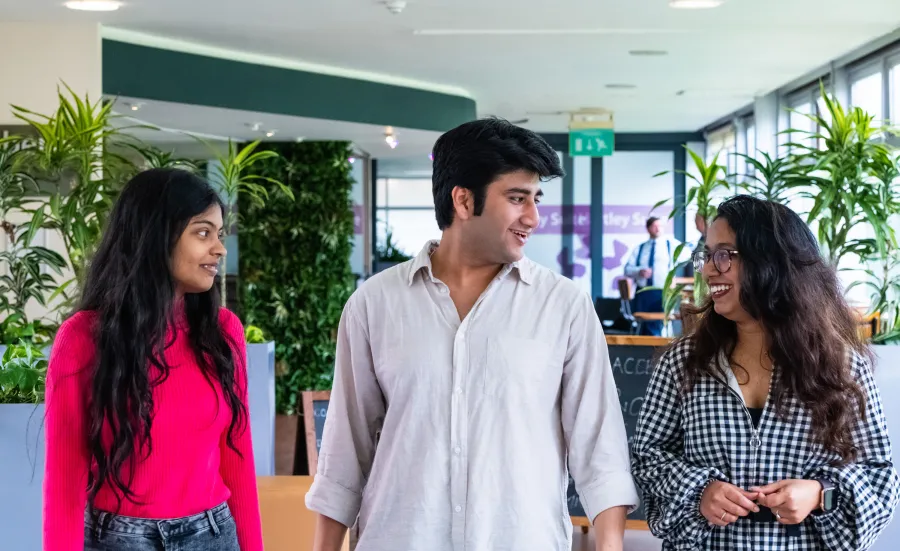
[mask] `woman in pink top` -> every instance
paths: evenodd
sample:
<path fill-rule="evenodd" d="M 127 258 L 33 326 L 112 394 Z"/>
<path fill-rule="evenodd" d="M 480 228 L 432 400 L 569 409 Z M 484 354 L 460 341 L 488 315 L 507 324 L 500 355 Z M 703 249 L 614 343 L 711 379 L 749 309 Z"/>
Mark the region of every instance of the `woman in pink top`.
<path fill-rule="evenodd" d="M 125 186 L 111 213 L 108 226 L 87 274 L 80 307 L 60 328 L 51 353 L 46 392 L 46 468 L 44 486 L 44 551 L 259 551 L 263 549 L 247 403 L 246 353 L 242 325 L 235 315 L 219 306 L 217 268 L 226 251 L 222 243 L 223 205 L 214 189 L 203 179 L 181 170 L 154 169 L 139 174 Z"/>

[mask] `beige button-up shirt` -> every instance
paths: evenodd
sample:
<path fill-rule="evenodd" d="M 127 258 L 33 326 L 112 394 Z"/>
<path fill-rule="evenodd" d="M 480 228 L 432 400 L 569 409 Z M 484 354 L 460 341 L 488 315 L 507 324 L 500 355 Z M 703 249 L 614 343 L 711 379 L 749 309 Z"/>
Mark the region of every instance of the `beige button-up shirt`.
<path fill-rule="evenodd" d="M 314 483 L 305 500 L 308 508 L 350 526 L 359 518 L 358 551 L 570 551 L 572 527 L 567 508 L 567 462 L 589 519 L 614 506 L 636 507 L 639 499 L 631 476 L 628 444 L 604 336 L 590 298 L 569 280 L 525 259 L 504 268 L 461 322 L 447 286 L 432 276 L 430 254 L 438 243 L 432 242 L 414 259 L 370 278 L 347 302 L 339 328 L 334 381 Z"/>

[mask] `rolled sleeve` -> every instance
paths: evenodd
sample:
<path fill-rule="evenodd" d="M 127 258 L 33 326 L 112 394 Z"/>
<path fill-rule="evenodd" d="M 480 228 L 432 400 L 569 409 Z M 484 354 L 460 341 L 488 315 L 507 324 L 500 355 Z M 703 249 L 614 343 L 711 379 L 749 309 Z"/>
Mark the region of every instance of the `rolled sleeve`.
<path fill-rule="evenodd" d="M 592 521 L 601 513 L 613 507 L 622 506 L 627 506 L 629 514 L 638 508 L 639 497 L 630 475 L 624 478 L 620 472 L 610 472 L 583 490 L 579 489 L 579 497 L 585 512 Z"/>
<path fill-rule="evenodd" d="M 317 475 L 305 499 L 307 508 L 320 514 L 339 522 L 345 526 L 352 526 L 356 519 L 361 503 L 361 494 L 346 488 L 322 475 Z"/>
<path fill-rule="evenodd" d="M 639 506 L 639 496 L 632 477 L 627 437 L 616 386 L 603 333 L 589 297 L 585 296 L 575 307 L 571 325 L 563 376 L 562 407 L 562 422 L 568 450 L 569 467 L 585 512 L 592 521 L 602 512 L 615 506 L 626 506 L 631 513 Z"/>
<path fill-rule="evenodd" d="M 382 426 L 386 409 L 384 397 L 375 374 L 367 329 L 357 312 L 361 299 L 356 294 L 346 305 L 338 328 L 334 380 L 328 408 L 314 482 L 306 497 L 307 508 L 348 526 L 352 526 L 360 510 L 363 492 L 374 461 L 377 432 Z"/>

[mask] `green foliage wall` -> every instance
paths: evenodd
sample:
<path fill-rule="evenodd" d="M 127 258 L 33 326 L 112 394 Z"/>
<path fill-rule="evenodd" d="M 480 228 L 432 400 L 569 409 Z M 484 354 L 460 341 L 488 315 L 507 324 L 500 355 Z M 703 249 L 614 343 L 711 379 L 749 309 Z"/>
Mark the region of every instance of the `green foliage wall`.
<path fill-rule="evenodd" d="M 330 389 L 333 375 L 336 332 L 343 307 L 355 287 L 350 261 L 354 224 L 351 200 L 353 182 L 350 162 L 351 150 L 347 142 L 264 143 L 261 147 L 276 151 L 280 157 L 264 160 L 254 167 L 257 174 L 281 181 L 291 189 L 295 197 L 293 201 L 280 194 L 272 194 L 261 207 L 239 196 L 238 203 L 242 218 L 239 228 L 239 262 L 242 318 L 246 324 L 257 326 L 276 343 L 276 401 L 278 414 L 296 414 L 300 408 L 299 391 Z"/>

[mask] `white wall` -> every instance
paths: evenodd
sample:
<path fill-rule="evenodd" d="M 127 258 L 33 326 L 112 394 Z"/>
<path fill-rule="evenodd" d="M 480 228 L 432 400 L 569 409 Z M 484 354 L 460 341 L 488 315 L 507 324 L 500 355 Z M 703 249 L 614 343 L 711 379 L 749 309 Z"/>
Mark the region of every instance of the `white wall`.
<path fill-rule="evenodd" d="M 8 105 L 15 104 L 40 113 L 53 112 L 58 105 L 57 87 L 63 87 L 63 81 L 83 98 L 86 93 L 92 102 L 100 99 L 102 92 L 102 70 L 100 25 L 93 23 L 81 24 L 8 23 L 0 22 L 0 36 L 7 47 L 5 55 L 0 56 L 0 73 L 2 80 L 0 87 L 0 125 L 21 123 L 12 116 Z"/>
<path fill-rule="evenodd" d="M 64 83 L 83 99 L 86 94 L 91 102 L 96 102 L 102 95 L 102 68 L 100 28 L 98 24 L 49 24 L 0 22 L 0 35 L 5 45 L 15 45 L 0 58 L 0 125 L 21 125 L 25 123 L 14 117 L 9 106 L 13 104 L 43 114 L 53 114 L 58 107 L 58 87 L 66 93 Z M 62 237 L 56 232 L 40 232 L 33 244 L 45 246 L 66 256 Z M 33 302 L 25 309 L 32 319 L 43 317 L 48 310 Z M 0 251 L 8 246 L 5 236 L 0 236 Z M 15 224 L 24 222 L 23 216 L 12 220 Z M 7 273 L 8 266 L 0 266 L 0 273 Z M 67 279 L 72 274 L 66 273 L 58 282 Z"/>

